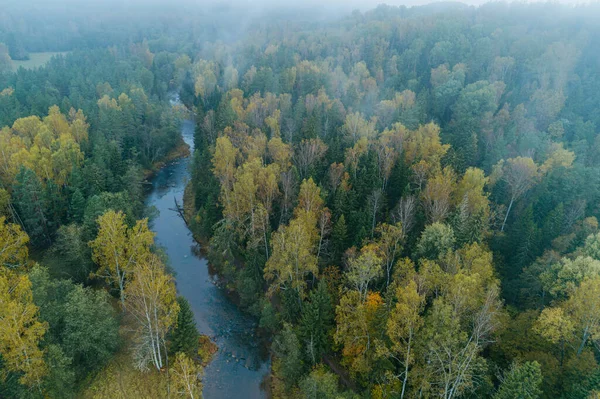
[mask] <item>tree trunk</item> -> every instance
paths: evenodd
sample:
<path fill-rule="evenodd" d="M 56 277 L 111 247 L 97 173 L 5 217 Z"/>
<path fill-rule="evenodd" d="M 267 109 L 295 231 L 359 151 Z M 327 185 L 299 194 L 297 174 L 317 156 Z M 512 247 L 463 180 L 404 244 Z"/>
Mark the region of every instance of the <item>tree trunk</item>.
<path fill-rule="evenodd" d="M 408 378 L 409 361 L 410 357 L 411 347 L 412 336 L 412 332 L 411 331 L 409 338 L 408 344 L 407 347 L 407 351 L 405 359 L 405 370 L 404 377 L 402 385 L 401 397 L 399 398 L 403 399 L 405 394 L 405 390 Z"/>
<path fill-rule="evenodd" d="M 512 207 L 514 201 L 514 197 L 512 197 L 506 214 L 501 228 L 501 232 L 503 232 L 505 227 L 506 222 Z"/>

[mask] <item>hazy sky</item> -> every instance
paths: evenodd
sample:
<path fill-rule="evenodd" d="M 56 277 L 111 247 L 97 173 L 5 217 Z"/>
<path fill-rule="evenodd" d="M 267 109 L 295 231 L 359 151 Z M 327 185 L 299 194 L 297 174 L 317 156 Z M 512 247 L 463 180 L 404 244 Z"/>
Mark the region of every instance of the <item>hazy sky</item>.
<path fill-rule="evenodd" d="M 391 5 L 405 5 L 407 6 L 427 4 L 440 1 L 424 0 L 294 0 L 290 1 L 286 1 L 287 4 L 315 4 L 324 5 L 351 6 L 361 8 L 372 8 L 383 3 Z M 216 0 L 216 2 L 225 3 L 239 3 L 246 4 L 250 6 L 254 4 L 284 4 L 279 0 Z M 549 2 L 568 4 L 580 4 L 600 1 L 600 0 L 514 0 L 518 2 Z M 473 5 L 480 5 L 490 1 L 499 1 L 497 0 L 458 0 L 457 2 Z"/>

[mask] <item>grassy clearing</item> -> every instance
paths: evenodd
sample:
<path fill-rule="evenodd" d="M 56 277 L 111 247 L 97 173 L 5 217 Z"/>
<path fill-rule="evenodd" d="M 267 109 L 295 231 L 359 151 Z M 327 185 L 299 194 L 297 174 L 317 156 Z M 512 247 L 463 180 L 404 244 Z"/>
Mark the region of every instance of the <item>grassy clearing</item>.
<path fill-rule="evenodd" d="M 102 370 L 90 377 L 90 380 L 81 385 L 85 387 L 78 397 L 84 399 L 121 399 L 138 398 L 143 399 L 168 398 L 168 393 L 167 371 L 160 372 L 152 368 L 146 372 L 141 372 L 134 368 L 129 348 L 133 345 L 132 338 L 133 321 L 125 314 L 121 324 L 120 333 L 122 342 L 121 349 Z"/>
<path fill-rule="evenodd" d="M 40 52 L 38 53 L 29 53 L 30 59 L 22 61 L 14 60 L 12 62 L 13 67 L 13 71 L 17 71 L 20 66 L 26 69 L 34 69 L 45 65 L 53 56 L 67 54 L 67 52 Z"/>
<path fill-rule="evenodd" d="M 153 369 L 143 373 L 133 367 L 131 356 L 126 350 L 117 354 L 104 369 L 99 372 L 79 396 L 84 399 L 122 399 L 137 398 L 144 399 L 165 398 L 168 396 L 167 391 L 167 372 L 159 372 Z"/>

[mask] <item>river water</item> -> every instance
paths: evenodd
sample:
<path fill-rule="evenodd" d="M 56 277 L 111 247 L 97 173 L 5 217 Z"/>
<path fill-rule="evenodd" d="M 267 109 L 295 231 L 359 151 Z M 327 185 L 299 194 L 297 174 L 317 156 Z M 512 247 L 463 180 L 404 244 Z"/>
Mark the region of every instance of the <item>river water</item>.
<path fill-rule="evenodd" d="M 189 177 L 189 157 L 166 165 L 152 178 L 152 187 L 147 198 L 147 205 L 155 207 L 160 214 L 151 222 L 151 228 L 156 234 L 156 242 L 165 249 L 175 275 L 178 292 L 188 300 L 194 312 L 197 326 L 200 333 L 210 336 L 219 348 L 212 361 L 205 369 L 203 394 L 205 399 L 256 398 L 263 398 L 267 395 L 261 388 L 261 382 L 269 371 L 269 363 L 261 349 L 260 340 L 255 336 L 256 322 L 241 312 L 221 288 L 216 285 L 216 278 L 210 274 L 207 260 L 201 256 L 198 246 L 181 217 L 174 211 L 176 199 L 179 204 L 183 204 L 183 193 Z M 184 120 L 181 128 L 183 138 L 193 152 L 194 123 L 190 120 Z"/>

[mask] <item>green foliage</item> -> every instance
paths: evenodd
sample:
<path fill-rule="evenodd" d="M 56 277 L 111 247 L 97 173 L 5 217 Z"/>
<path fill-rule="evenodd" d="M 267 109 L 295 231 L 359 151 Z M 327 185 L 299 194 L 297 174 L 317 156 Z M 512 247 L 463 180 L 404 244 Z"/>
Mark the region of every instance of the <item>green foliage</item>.
<path fill-rule="evenodd" d="M 209 242 L 208 258 L 245 310 L 259 318 L 262 329 L 274 335 L 273 396 L 342 397 L 334 372 L 363 397 L 493 397 L 490 387 L 497 370 L 507 370 L 495 397 L 584 398 L 596 390 L 597 325 L 594 310 L 600 257 L 597 216 L 600 199 L 600 75 L 598 71 L 598 9 L 594 4 L 575 8 L 557 4 L 486 4 L 478 8 L 449 4 L 407 8 L 383 6 L 330 19 L 317 12 L 283 12 L 233 27 L 230 22 L 249 19 L 244 7 L 215 8 L 199 14 L 177 6 L 168 8 L 176 29 L 155 4 L 141 17 L 137 9 L 109 11 L 98 5 L 91 22 L 83 10 L 25 9 L 15 1 L 3 9 L 7 21 L 20 21 L 16 29 L 0 29 L 0 78 L 0 215 L 22 226 L 49 272 L 30 267 L 35 301 L 49 327 L 44 341 L 45 359 L 51 369 L 42 387 L 46 396 L 68 396 L 86 373 L 106 363 L 117 343 L 115 315 L 103 293 L 74 284 L 87 283 L 92 267 L 87 242 L 97 237 L 97 218 L 110 209 L 123 212 L 130 227 L 145 214 L 143 181 L 150 171 L 181 147 L 180 110 L 168 101 L 176 92 L 195 118 L 195 149 L 185 203 L 193 233 Z M 180 298 L 180 326 L 172 330 L 171 345 L 195 356 L 193 314 Z M 15 60 L 48 51 L 67 51 L 34 70 L 9 71 Z M 0 396 L 27 397 L 16 382 L 20 376 L 10 373 L 0 384 Z M 399 226 L 393 249 L 376 234 L 378 224 Z M 311 176 L 316 197 L 300 193 L 300 180 Z M 227 155 L 216 145 L 222 140 L 230 143 Z M 304 377 L 306 365 L 318 366 Z M 317 365 L 323 358 L 332 370 Z M 509 317 L 498 306 L 506 303 Z"/>
<path fill-rule="evenodd" d="M 316 289 L 311 292 L 309 296 L 309 302 L 303 305 L 302 310 L 301 319 L 299 325 L 299 337 L 305 349 L 306 357 L 313 365 L 320 362 L 321 356 L 325 354 L 330 345 L 330 331 L 333 326 L 333 309 L 328 291 L 327 285 L 324 281 L 320 281 Z"/>
<path fill-rule="evenodd" d="M 303 358 L 300 343 L 296 334 L 293 330 L 291 324 L 285 324 L 283 330 L 273 339 L 272 349 L 278 360 L 276 367 L 278 377 L 282 378 L 288 390 L 297 381 L 298 377 L 303 374 L 304 366 L 302 359 Z"/>
<path fill-rule="evenodd" d="M 342 393 L 339 388 L 338 379 L 336 375 L 330 372 L 322 365 L 318 365 L 305 377 L 300 381 L 299 385 L 303 399 L 337 399 L 343 397 Z"/>
<path fill-rule="evenodd" d="M 536 399 L 540 397 L 542 393 L 540 388 L 542 381 L 542 374 L 540 364 L 535 362 L 526 362 L 522 364 L 513 364 L 509 370 L 504 375 L 498 391 L 494 396 L 494 399 Z"/>
<path fill-rule="evenodd" d="M 177 315 L 177 321 L 175 326 L 169 337 L 170 344 L 169 349 L 170 353 L 173 354 L 180 352 L 184 353 L 189 357 L 193 359 L 198 355 L 199 333 L 197 329 L 193 312 L 189 303 L 184 297 L 178 295 L 177 300 L 179 307 L 179 312 Z"/>
<path fill-rule="evenodd" d="M 13 195 L 13 200 L 19 217 L 23 224 L 26 231 L 33 243 L 39 246 L 43 246 L 48 244 L 50 240 L 49 222 L 47 216 L 48 207 L 41 183 L 33 171 L 22 166 L 16 178 L 16 183 Z"/>
<path fill-rule="evenodd" d="M 455 242 L 454 232 L 450 226 L 439 223 L 434 223 L 434 224 L 427 226 L 423 232 L 417 244 L 416 252 L 419 257 L 434 260 L 444 256 L 449 251 L 453 249 Z"/>
<path fill-rule="evenodd" d="M 55 354 L 56 360 L 66 368 L 66 358 L 71 364 L 70 369 L 80 380 L 90 371 L 97 369 L 105 364 L 118 347 L 119 342 L 117 317 L 106 292 L 83 287 L 66 280 L 51 279 L 46 269 L 38 267 L 31 272 L 34 300 L 40 308 L 40 317 L 49 323 L 50 329 L 47 335 L 47 341 L 60 347 L 63 355 Z M 68 369 L 62 373 L 68 373 Z"/>

